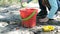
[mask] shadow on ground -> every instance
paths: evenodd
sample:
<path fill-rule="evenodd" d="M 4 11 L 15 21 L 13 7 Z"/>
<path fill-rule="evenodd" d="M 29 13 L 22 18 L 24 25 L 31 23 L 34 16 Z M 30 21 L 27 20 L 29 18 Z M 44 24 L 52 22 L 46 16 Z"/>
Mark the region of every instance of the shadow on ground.
<path fill-rule="evenodd" d="M 52 20 L 47 21 L 49 22 L 39 22 L 40 17 L 38 15 L 36 21 L 37 25 L 55 25 L 60 26 L 60 21 Z"/>

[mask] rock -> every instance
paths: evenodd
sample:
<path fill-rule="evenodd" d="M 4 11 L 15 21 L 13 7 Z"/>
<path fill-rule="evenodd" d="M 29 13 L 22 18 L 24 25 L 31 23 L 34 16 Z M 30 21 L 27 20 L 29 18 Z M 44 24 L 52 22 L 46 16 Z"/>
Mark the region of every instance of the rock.
<path fill-rule="evenodd" d="M 8 23 L 4 22 L 0 22 L 0 27 L 4 27 L 8 25 Z"/>

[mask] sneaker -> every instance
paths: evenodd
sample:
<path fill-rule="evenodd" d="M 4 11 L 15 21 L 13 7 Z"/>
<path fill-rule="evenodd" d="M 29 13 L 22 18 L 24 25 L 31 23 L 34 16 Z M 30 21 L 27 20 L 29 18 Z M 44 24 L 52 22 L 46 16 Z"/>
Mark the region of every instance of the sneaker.
<path fill-rule="evenodd" d="M 46 23 L 48 20 L 47 16 L 46 18 L 41 18 L 38 16 L 37 15 L 37 20 L 36 21 L 37 25 L 47 25 L 47 23 Z"/>
<path fill-rule="evenodd" d="M 47 22 L 49 20 L 46 16 L 46 18 L 40 19 L 39 18 L 39 22 Z"/>

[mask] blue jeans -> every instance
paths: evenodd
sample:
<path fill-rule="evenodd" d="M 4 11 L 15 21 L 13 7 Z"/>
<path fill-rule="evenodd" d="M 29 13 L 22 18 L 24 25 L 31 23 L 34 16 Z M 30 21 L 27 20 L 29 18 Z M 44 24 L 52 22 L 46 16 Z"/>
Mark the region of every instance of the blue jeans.
<path fill-rule="evenodd" d="M 58 7 L 57 0 L 48 0 L 50 4 L 51 8 L 48 15 L 47 16 L 48 18 L 53 19 L 53 17 L 57 11 L 58 9 Z"/>

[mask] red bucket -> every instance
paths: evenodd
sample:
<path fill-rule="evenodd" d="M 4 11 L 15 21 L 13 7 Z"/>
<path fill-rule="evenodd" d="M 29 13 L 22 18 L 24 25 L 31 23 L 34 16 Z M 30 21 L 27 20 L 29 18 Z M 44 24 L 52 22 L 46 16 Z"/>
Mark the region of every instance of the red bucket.
<path fill-rule="evenodd" d="M 21 9 L 20 11 L 20 15 L 22 19 L 22 26 L 30 28 L 36 26 L 36 16 L 38 12 L 38 10 L 33 8 L 28 8 L 24 9 Z"/>

